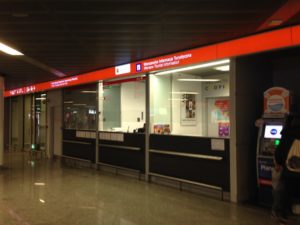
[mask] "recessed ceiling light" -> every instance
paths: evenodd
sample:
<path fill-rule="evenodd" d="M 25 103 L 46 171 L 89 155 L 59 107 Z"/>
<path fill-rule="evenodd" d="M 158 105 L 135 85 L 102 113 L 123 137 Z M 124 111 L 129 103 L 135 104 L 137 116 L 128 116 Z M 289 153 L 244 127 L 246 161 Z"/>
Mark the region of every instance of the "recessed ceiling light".
<path fill-rule="evenodd" d="M 280 19 L 273 19 L 275 20 L 271 20 L 269 23 L 269 26 L 278 26 L 282 24 L 284 22 Z"/>
<path fill-rule="evenodd" d="M 7 54 L 12 55 L 18 56 L 23 55 L 24 55 L 24 54 L 4 44 L 0 42 L 0 51 L 1 51 Z"/>
<path fill-rule="evenodd" d="M 200 93 L 197 92 L 191 92 L 185 91 L 187 92 L 183 91 L 181 92 L 170 92 L 173 94 L 192 94 L 196 95 Z"/>
<path fill-rule="evenodd" d="M 97 93 L 97 91 L 92 91 L 84 90 L 86 91 L 81 91 L 81 93 Z"/>
<path fill-rule="evenodd" d="M 37 182 L 35 183 L 34 184 L 34 185 L 39 186 L 45 186 L 45 183 L 41 182 Z"/>
<path fill-rule="evenodd" d="M 229 71 L 230 70 L 230 66 L 228 65 L 223 65 L 225 66 L 214 67 L 215 70 L 224 71 Z"/>

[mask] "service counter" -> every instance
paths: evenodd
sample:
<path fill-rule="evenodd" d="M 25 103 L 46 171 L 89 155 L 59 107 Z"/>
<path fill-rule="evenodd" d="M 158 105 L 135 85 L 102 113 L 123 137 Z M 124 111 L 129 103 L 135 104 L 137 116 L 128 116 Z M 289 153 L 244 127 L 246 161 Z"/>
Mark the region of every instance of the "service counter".
<path fill-rule="evenodd" d="M 99 132 L 99 164 L 106 164 L 119 167 L 126 168 L 134 170 L 141 172 L 145 171 L 145 133 L 127 133 L 105 132 Z"/>
<path fill-rule="evenodd" d="M 150 137 L 150 158 L 149 167 L 150 175 L 169 178 L 180 181 L 198 184 L 209 188 L 218 189 L 224 191 L 229 191 L 230 187 L 229 139 L 202 137 L 181 136 L 171 135 L 158 135 L 152 134 Z"/>
<path fill-rule="evenodd" d="M 84 161 L 89 161 L 94 163 L 96 158 L 95 153 L 96 136 L 96 132 L 92 131 L 83 130 L 77 131 L 79 130 L 64 129 L 63 132 L 63 157 L 70 158 L 72 158 Z"/>

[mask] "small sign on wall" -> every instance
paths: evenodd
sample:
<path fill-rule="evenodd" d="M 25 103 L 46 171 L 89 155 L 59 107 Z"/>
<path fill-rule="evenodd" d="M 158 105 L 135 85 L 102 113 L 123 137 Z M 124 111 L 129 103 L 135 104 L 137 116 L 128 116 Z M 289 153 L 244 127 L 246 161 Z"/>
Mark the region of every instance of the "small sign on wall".
<path fill-rule="evenodd" d="M 224 151 L 225 151 L 225 143 L 224 139 L 211 139 L 211 150 Z"/>
<path fill-rule="evenodd" d="M 122 133 L 114 133 L 104 132 L 100 132 L 99 134 L 99 138 L 100 140 L 104 140 L 115 141 L 124 142 L 124 134 Z"/>

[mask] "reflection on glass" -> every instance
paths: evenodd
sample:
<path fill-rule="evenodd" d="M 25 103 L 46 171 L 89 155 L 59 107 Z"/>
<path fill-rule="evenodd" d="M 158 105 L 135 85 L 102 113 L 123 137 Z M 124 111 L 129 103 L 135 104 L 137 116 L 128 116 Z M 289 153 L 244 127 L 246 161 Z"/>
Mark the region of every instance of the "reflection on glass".
<path fill-rule="evenodd" d="M 89 130 L 95 130 L 96 128 L 97 104 L 96 100 L 97 96 L 97 84 L 87 85 L 78 87 L 70 88 L 64 90 L 64 129 Z"/>
<path fill-rule="evenodd" d="M 13 97 L 11 100 L 11 144 L 13 149 L 17 150 L 22 149 L 23 145 L 23 128 L 22 124 L 23 124 L 22 118 L 23 114 L 23 96 L 19 96 L 17 97 Z"/>
<path fill-rule="evenodd" d="M 25 96 L 24 97 L 24 148 L 25 150 L 29 150 L 31 149 L 32 137 L 32 118 L 33 120 L 32 111 L 32 95 L 27 95 Z"/>
<path fill-rule="evenodd" d="M 230 133 L 229 108 L 229 65 L 226 61 L 222 67 L 212 66 L 169 73 L 165 72 L 161 75 L 150 75 L 150 132 L 157 134 L 167 134 L 197 136 L 229 137 Z"/>
<path fill-rule="evenodd" d="M 35 149 L 40 150 L 45 150 L 46 148 L 46 117 L 47 101 L 47 97 L 46 93 L 38 93 L 34 95 L 35 118 Z"/>
<path fill-rule="evenodd" d="M 113 83 L 107 82 L 99 84 L 99 108 L 100 116 L 99 127 L 101 131 L 108 131 L 131 132 L 144 132 L 145 114 L 145 84 L 144 77 L 140 77 L 129 81 L 127 80 L 114 81 Z"/>

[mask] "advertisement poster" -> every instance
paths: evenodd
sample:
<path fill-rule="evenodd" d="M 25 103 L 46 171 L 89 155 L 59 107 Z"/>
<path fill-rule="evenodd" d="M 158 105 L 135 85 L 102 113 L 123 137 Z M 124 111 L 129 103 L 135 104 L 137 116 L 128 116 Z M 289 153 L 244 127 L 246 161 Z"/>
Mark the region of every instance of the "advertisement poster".
<path fill-rule="evenodd" d="M 273 87 L 264 92 L 264 113 L 267 114 L 280 114 L 289 113 L 290 101 L 290 92 L 287 90 L 283 88 L 279 87 Z"/>
<path fill-rule="evenodd" d="M 155 134 L 170 134 L 171 130 L 170 129 L 170 125 L 168 124 L 155 124 L 153 128 Z"/>
<path fill-rule="evenodd" d="M 215 115 L 215 120 L 217 121 L 218 125 L 218 136 L 221 137 L 229 137 L 230 133 L 229 113 L 229 100 L 225 99 L 220 99 L 215 101 L 216 110 L 214 111 Z"/>
<path fill-rule="evenodd" d="M 181 125 L 184 125 L 195 126 L 197 122 L 196 118 L 197 114 L 196 101 L 196 94 L 182 94 L 181 97 L 181 107 L 180 114 L 181 118 L 180 119 Z"/>
<path fill-rule="evenodd" d="M 219 137 L 229 137 L 230 131 L 230 123 L 228 122 L 222 122 L 218 123 L 218 131 Z"/>

